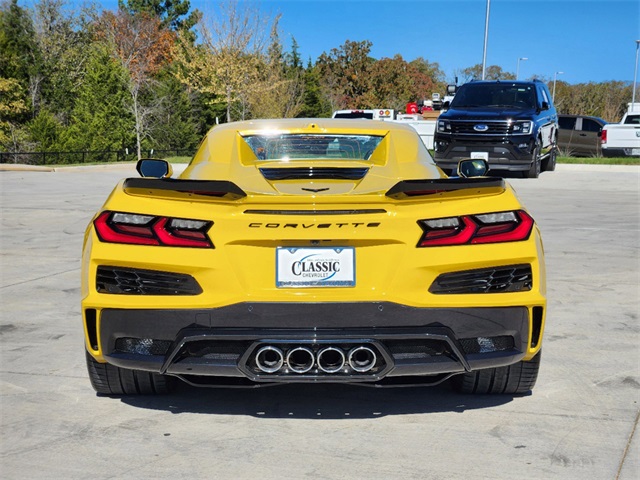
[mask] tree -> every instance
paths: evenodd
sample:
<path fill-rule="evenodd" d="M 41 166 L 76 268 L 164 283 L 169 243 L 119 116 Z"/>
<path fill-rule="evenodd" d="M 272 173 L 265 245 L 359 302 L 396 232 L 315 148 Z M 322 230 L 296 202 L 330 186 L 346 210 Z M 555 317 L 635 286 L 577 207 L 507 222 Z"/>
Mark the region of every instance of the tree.
<path fill-rule="evenodd" d="M 515 74 L 505 71 L 500 66 L 493 65 L 485 67 L 485 80 L 515 80 Z M 462 83 L 466 83 L 472 80 L 480 80 L 482 77 L 482 64 L 477 64 L 473 66 L 466 68 L 456 73 L 462 78 Z"/>
<path fill-rule="evenodd" d="M 329 54 L 323 52 L 316 63 L 321 76 L 321 84 L 324 92 L 334 110 L 346 108 L 362 108 L 367 101 L 364 97 L 370 88 L 370 72 L 375 60 L 369 56 L 372 44 L 369 40 L 358 42 L 347 40 L 341 47 L 332 49 Z"/>
<path fill-rule="evenodd" d="M 189 30 L 194 27 L 202 15 L 197 9 L 189 13 L 191 7 L 189 0 L 118 0 L 119 10 L 127 12 L 132 15 L 142 13 L 159 18 L 163 26 L 175 31 L 184 30 Z"/>
<path fill-rule="evenodd" d="M 22 87 L 17 79 L 13 78 L 4 78 L 0 77 L 0 147 L 4 150 L 8 150 L 19 151 L 20 140 L 25 135 L 19 135 L 19 121 L 28 110 L 25 101 Z"/>
<path fill-rule="evenodd" d="M 170 61 L 174 42 L 174 34 L 168 29 L 163 27 L 159 19 L 144 12 L 134 15 L 120 9 L 117 13 L 104 12 L 101 21 L 101 34 L 111 47 L 112 57 L 118 61 L 122 67 L 131 101 L 127 103 L 134 118 L 135 126 L 136 148 L 139 160 L 142 156 L 142 142 L 149 134 L 151 128 L 150 123 L 157 108 L 157 104 L 145 102 L 147 90 L 153 82 L 153 76 L 165 65 Z"/>
<path fill-rule="evenodd" d="M 295 65 L 300 61 L 295 51 L 290 55 L 284 55 L 279 38 L 278 27 L 279 15 L 272 24 L 266 67 L 261 69 L 260 84 L 252 93 L 249 98 L 250 112 L 253 117 L 262 118 L 289 118 L 297 116 L 302 109 L 304 85 L 300 67 Z M 293 65 L 287 65 L 286 58 L 291 58 Z"/>
<path fill-rule="evenodd" d="M 240 7 L 237 2 L 230 1 L 221 5 L 212 18 L 203 18 L 198 24 L 198 30 L 203 43 L 195 46 L 189 37 L 181 33 L 176 57 L 182 67 L 178 70 L 179 79 L 198 91 L 212 95 L 226 107 L 226 121 L 230 122 L 234 118 L 245 118 L 248 107 L 248 99 L 263 87 L 260 70 L 265 66 L 265 33 L 269 20 L 248 3 Z M 238 115 L 231 114 L 235 106 L 239 109 Z"/>
<path fill-rule="evenodd" d="M 95 43 L 89 53 L 84 81 L 77 93 L 77 98 L 71 116 L 71 124 L 60 136 L 61 149 L 68 151 L 82 151 L 86 150 L 99 152 L 121 150 L 132 145 L 135 139 L 133 126 L 135 122 L 126 106 L 126 100 L 129 95 L 126 74 L 121 63 L 114 58 L 107 45 Z M 95 160 L 108 160 L 96 154 Z"/>
<path fill-rule="evenodd" d="M 41 64 L 39 72 L 39 89 L 37 93 L 39 107 L 45 108 L 55 115 L 60 123 L 67 126 L 69 119 L 69 115 L 74 106 L 75 92 L 82 83 L 92 36 L 91 27 L 91 17 L 95 11 L 82 11 L 79 15 L 65 9 L 66 0 L 39 0 L 35 5 L 34 17 L 35 41 L 41 54 Z"/>

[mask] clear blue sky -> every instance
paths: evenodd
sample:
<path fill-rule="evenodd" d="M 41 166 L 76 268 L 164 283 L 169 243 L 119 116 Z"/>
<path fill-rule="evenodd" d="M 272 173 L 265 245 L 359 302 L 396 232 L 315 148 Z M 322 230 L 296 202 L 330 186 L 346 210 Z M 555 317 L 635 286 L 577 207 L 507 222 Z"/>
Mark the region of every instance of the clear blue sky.
<path fill-rule="evenodd" d="M 407 62 L 420 57 L 439 64 L 450 82 L 455 72 L 482 62 L 486 6 L 487 0 L 255 0 L 264 12 L 273 16 L 281 12 L 281 39 L 286 49 L 290 48 L 290 38 L 295 36 L 304 64 L 310 57 L 314 63 L 318 56 L 342 45 L 347 40 L 355 41 L 370 40 L 373 44 L 371 55 L 378 59 L 401 54 Z M 633 82 L 636 51 L 636 40 L 640 40 L 640 0 L 491 0 L 487 56 L 487 65 L 498 65 L 507 71 L 516 73 L 518 57 L 528 57 L 527 61 L 520 61 L 520 78 L 527 78 L 533 75 L 552 80 L 555 72 L 565 72 L 558 79 L 572 84 L 613 80 Z M 206 12 L 218 0 L 191 0 L 191 7 Z M 117 9 L 117 0 L 95 0 L 106 9 Z"/>

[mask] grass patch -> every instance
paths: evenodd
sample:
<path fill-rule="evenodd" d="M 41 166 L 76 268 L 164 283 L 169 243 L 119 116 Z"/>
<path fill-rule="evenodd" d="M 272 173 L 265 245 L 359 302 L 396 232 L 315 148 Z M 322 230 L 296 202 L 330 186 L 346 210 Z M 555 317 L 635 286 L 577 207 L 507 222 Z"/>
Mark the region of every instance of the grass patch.
<path fill-rule="evenodd" d="M 169 157 L 165 158 L 169 163 L 173 163 L 184 164 L 189 163 L 192 157 L 184 156 L 177 156 L 175 157 Z"/>
<path fill-rule="evenodd" d="M 636 157 L 614 157 L 610 158 L 606 157 L 587 157 L 583 158 L 575 157 L 557 157 L 557 163 L 566 164 L 588 164 L 611 165 L 635 165 L 640 166 L 640 158 Z"/>

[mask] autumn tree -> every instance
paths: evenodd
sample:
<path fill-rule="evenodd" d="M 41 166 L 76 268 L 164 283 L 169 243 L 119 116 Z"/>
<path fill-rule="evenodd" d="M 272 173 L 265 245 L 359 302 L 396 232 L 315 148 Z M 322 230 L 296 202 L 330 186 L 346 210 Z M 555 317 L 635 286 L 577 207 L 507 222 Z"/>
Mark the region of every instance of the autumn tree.
<path fill-rule="evenodd" d="M 265 65 L 266 32 L 270 21 L 251 5 L 230 1 L 221 4 L 210 16 L 204 16 L 197 27 L 202 43 L 197 45 L 190 41 L 190 37 L 181 34 L 176 56 L 182 67 L 178 73 L 180 80 L 198 91 L 214 95 L 217 101 L 226 105 L 226 122 L 246 117 L 249 106 L 249 100 L 261 86 L 261 70 Z M 238 113 L 233 115 L 234 106 Z"/>
<path fill-rule="evenodd" d="M 373 44 L 367 40 L 358 42 L 347 40 L 341 47 L 332 49 L 329 53 L 323 52 L 316 63 L 320 73 L 323 90 L 334 110 L 346 108 L 362 108 L 367 101 L 366 95 L 370 89 L 370 72 L 375 60 L 369 56 Z"/>
<path fill-rule="evenodd" d="M 129 107 L 135 122 L 135 134 L 138 159 L 142 157 L 142 142 L 150 133 L 150 122 L 157 107 L 154 103 L 155 99 L 145 96 L 153 82 L 153 76 L 171 59 L 175 36 L 170 30 L 162 26 L 159 19 L 144 12 L 133 15 L 123 10 L 115 12 L 104 12 L 100 22 L 100 33 L 112 48 L 112 55 L 121 65 L 126 76 L 127 87 L 130 97 Z"/>
<path fill-rule="evenodd" d="M 28 110 L 25 101 L 22 87 L 17 79 L 13 78 L 4 78 L 0 77 L 0 148 L 7 151 L 11 150 L 18 151 L 18 148 L 24 135 L 20 130 L 20 126 L 19 122 L 21 118 Z"/>

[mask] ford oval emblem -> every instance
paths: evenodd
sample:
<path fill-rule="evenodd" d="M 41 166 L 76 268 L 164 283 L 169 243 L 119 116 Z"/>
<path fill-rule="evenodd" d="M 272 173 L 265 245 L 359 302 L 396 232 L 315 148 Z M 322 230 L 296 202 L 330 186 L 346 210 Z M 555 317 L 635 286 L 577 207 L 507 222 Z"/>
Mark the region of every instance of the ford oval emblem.
<path fill-rule="evenodd" d="M 478 124 L 473 127 L 475 131 L 482 132 L 484 132 L 488 130 L 489 129 L 488 125 L 482 124 Z"/>

